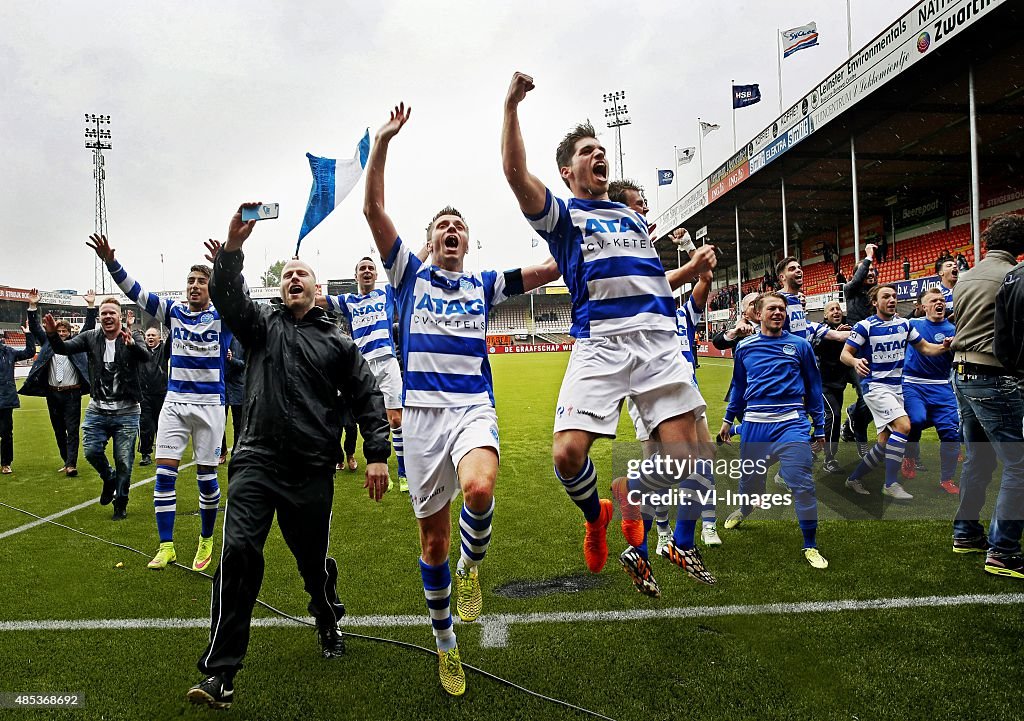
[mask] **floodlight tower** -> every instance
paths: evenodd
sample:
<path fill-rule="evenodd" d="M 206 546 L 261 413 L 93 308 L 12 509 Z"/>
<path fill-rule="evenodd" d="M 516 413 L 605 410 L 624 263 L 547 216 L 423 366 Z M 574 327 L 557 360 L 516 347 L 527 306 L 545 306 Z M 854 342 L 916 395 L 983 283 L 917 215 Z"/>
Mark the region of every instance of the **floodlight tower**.
<path fill-rule="evenodd" d="M 618 157 L 618 180 L 624 179 L 623 165 L 623 153 L 621 135 L 621 127 L 631 124 L 625 100 L 625 91 L 615 91 L 603 94 L 603 100 L 605 104 L 605 115 L 607 127 L 616 129 L 616 149 Z"/>
<path fill-rule="evenodd" d="M 107 235 L 107 217 L 104 186 L 105 174 L 103 150 L 112 149 L 111 132 L 109 128 L 110 120 L 110 115 L 85 114 L 86 125 L 85 134 L 85 147 L 93 151 L 95 189 L 94 232 L 103 235 Z M 99 293 L 108 294 L 108 273 L 104 264 L 97 256 L 94 267 L 94 281 L 93 288 Z"/>

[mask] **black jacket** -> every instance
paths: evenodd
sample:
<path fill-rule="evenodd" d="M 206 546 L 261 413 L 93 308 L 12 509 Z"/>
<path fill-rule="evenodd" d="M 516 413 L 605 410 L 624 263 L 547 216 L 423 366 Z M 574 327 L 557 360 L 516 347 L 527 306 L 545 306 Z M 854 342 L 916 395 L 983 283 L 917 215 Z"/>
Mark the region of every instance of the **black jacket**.
<path fill-rule="evenodd" d="M 145 344 L 144 348 L 150 358 L 139 367 L 139 377 L 142 393 L 149 396 L 161 396 L 167 393 L 169 353 L 169 344 L 165 339 L 158 343 L 156 347 L 151 349 Z"/>
<path fill-rule="evenodd" d="M 363 450 L 367 462 L 385 462 L 390 454 L 389 429 L 382 395 L 371 370 L 352 340 L 344 336 L 321 308 L 314 307 L 299 321 L 280 304 L 258 305 L 244 292 L 241 274 L 244 253 L 220 251 L 216 258 L 209 291 L 215 306 L 246 351 L 245 426 L 236 445 L 239 452 L 267 453 L 283 465 L 296 462 L 313 467 L 334 467 L 339 460 L 343 410 L 348 405 L 357 421 L 364 440 Z"/>
<path fill-rule="evenodd" d="M 36 352 L 35 341 L 31 333 L 26 333 L 25 338 L 25 348 L 21 351 L 7 345 L 0 338 L 0 409 L 20 408 L 20 401 L 16 388 L 14 369 L 16 362 L 32 358 Z"/>
<path fill-rule="evenodd" d="M 19 393 L 28 396 L 45 396 L 50 392 L 49 377 L 49 364 L 54 354 L 40 323 L 38 311 L 28 311 L 29 330 L 39 345 L 39 353 Z M 88 361 L 85 353 L 78 353 L 70 356 L 71 363 L 79 374 L 83 386 L 82 392 L 87 394 L 89 383 Z M 84 323 L 82 327 L 82 332 L 95 329 L 98 312 L 98 308 L 94 307 L 87 309 Z"/>
<path fill-rule="evenodd" d="M 813 350 L 819 361 L 819 368 L 822 380 L 822 386 L 841 390 L 845 388 L 850 378 L 850 367 L 845 365 L 840 359 L 841 352 L 846 344 L 845 341 L 836 341 L 826 338 L 822 338 Z M 830 324 L 826 324 L 831 330 L 836 328 Z"/>
<path fill-rule="evenodd" d="M 846 313 L 847 323 L 852 325 L 874 314 L 874 310 L 868 298 L 869 288 L 863 285 L 872 263 L 870 258 L 865 257 L 858 265 L 852 278 L 844 287 L 844 298 L 846 302 Z"/>
<path fill-rule="evenodd" d="M 244 348 L 236 337 L 232 337 L 230 349 L 233 358 L 225 361 L 225 380 L 226 406 L 240 406 L 245 404 L 246 357 Z"/>
<path fill-rule="evenodd" d="M 993 352 L 995 356 L 1006 370 L 1015 375 L 1024 376 L 1024 263 L 1020 263 L 1007 274 L 996 296 L 995 305 Z"/>
<path fill-rule="evenodd" d="M 93 399 L 99 401 L 128 401 L 138 403 L 141 399 L 141 386 L 139 380 L 139 369 L 151 356 L 145 347 L 144 338 L 137 330 L 133 336 L 134 343 L 128 346 L 119 336 L 115 342 L 115 359 L 111 373 L 106 371 L 103 359 L 107 340 L 101 327 L 81 333 L 65 342 L 55 333 L 46 335 L 55 354 L 70 355 L 85 351 L 89 362 L 90 393 Z"/>

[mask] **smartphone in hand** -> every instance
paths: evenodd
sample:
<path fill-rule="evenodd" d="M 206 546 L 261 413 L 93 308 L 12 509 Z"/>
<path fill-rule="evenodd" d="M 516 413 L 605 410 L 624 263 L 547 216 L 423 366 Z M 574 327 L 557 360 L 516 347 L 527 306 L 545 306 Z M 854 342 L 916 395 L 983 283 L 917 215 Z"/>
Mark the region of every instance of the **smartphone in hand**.
<path fill-rule="evenodd" d="M 272 203 L 268 204 L 262 204 L 252 208 L 242 208 L 242 221 L 256 220 L 277 219 L 279 216 L 279 203 Z"/>

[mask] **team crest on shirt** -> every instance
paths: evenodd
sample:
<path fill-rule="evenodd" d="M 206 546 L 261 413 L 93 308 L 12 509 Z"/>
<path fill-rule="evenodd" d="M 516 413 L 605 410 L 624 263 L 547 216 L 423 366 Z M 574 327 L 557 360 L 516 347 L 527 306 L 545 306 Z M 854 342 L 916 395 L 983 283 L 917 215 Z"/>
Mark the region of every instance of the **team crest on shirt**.
<path fill-rule="evenodd" d="M 215 319 L 212 313 L 207 312 L 200 316 L 199 321 L 201 323 L 212 323 Z"/>
<path fill-rule="evenodd" d="M 943 343 L 946 338 L 945 334 L 939 331 L 934 337 L 934 343 L 939 344 Z"/>
<path fill-rule="evenodd" d="M 795 356 L 797 351 L 796 352 L 796 347 L 792 344 L 785 344 L 782 349 L 783 353 L 790 356 Z"/>
<path fill-rule="evenodd" d="M 463 276 L 460 280 L 460 286 L 463 290 L 470 291 L 474 290 L 474 285 L 471 279 L 468 277 Z"/>

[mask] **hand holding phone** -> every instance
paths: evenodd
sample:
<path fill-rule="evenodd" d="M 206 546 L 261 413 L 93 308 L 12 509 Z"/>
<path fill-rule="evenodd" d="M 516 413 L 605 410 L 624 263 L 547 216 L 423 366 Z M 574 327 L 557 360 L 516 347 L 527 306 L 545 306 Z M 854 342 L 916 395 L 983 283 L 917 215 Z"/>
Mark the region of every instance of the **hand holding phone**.
<path fill-rule="evenodd" d="M 270 203 L 268 204 L 261 204 L 251 208 L 247 208 L 243 207 L 242 212 L 242 221 L 256 220 L 257 221 L 269 219 L 277 219 L 279 216 L 279 203 Z"/>

